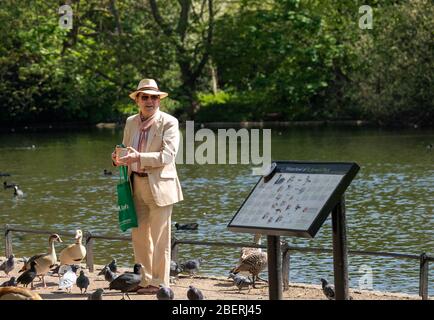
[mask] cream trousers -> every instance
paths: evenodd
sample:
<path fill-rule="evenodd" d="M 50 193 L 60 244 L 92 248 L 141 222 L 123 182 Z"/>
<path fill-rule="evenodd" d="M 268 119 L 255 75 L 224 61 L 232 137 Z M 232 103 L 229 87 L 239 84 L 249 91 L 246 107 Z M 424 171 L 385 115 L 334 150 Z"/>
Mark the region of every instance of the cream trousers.
<path fill-rule="evenodd" d="M 171 246 L 171 215 L 173 205 L 163 206 L 161 207 L 156 205 L 150 190 L 148 178 L 135 175 L 133 179 L 133 195 L 138 221 L 138 228 L 132 228 L 132 239 L 134 252 L 136 263 L 141 263 L 144 267 L 142 271 L 142 281 L 140 286 L 145 287 L 149 285 L 158 287 L 161 283 L 169 287 L 169 282 Z"/>

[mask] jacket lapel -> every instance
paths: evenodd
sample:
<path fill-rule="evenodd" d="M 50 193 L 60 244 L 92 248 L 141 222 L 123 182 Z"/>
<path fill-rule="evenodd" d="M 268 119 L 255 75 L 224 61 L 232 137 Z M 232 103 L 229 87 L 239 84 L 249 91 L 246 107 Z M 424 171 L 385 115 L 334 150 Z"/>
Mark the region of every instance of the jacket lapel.
<path fill-rule="evenodd" d="M 146 149 L 145 147 L 145 152 L 148 152 L 150 146 L 154 137 L 155 137 L 156 133 L 160 131 L 159 129 L 160 129 L 162 121 L 162 116 L 160 111 L 160 114 L 158 118 L 153 124 L 149 130 L 149 134 L 147 140 Z"/>

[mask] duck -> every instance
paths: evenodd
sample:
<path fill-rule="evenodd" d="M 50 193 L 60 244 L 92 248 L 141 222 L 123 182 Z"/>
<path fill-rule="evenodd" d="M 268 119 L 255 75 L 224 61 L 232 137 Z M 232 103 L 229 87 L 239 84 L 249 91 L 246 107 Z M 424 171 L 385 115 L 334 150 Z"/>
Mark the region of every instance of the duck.
<path fill-rule="evenodd" d="M 246 257 L 253 253 L 262 252 L 262 250 L 261 248 L 243 247 L 241 250 L 241 252 L 239 262 L 243 261 Z M 253 243 L 259 245 L 261 245 L 261 234 L 255 234 L 254 237 Z"/>
<path fill-rule="evenodd" d="M 107 170 L 108 169 L 104 169 L 104 175 L 112 175 L 112 172 Z"/>
<path fill-rule="evenodd" d="M 3 184 L 4 189 L 8 189 L 13 188 L 16 186 L 18 186 L 17 184 L 13 183 L 9 183 L 6 181 L 4 181 Z"/>
<path fill-rule="evenodd" d="M 19 189 L 19 187 L 20 186 L 16 185 L 14 187 L 13 185 L 14 191 L 14 196 L 17 197 L 23 197 L 24 195 L 23 191 Z"/>
<path fill-rule="evenodd" d="M 49 238 L 49 253 L 40 254 L 32 256 L 29 260 L 25 262 L 23 266 L 19 272 L 25 271 L 29 269 L 32 262 L 33 261 L 37 262 L 36 269 L 38 276 L 42 276 L 42 281 L 45 288 L 46 286 L 44 277 L 47 273 L 57 262 L 57 256 L 55 251 L 55 247 L 54 242 L 63 242 L 58 234 L 52 234 Z"/>
<path fill-rule="evenodd" d="M 85 258 L 86 254 L 86 249 L 84 245 L 82 245 L 82 239 L 83 235 L 81 230 L 76 230 L 75 237 L 76 241 L 75 243 L 70 245 L 63 249 L 60 253 L 59 260 L 60 258 L 60 265 L 67 265 L 78 264 Z"/>
<path fill-rule="evenodd" d="M 0 300 L 43 300 L 39 294 L 35 292 L 25 288 L 17 287 L 3 287 L 5 288 L 0 288 Z"/>
<path fill-rule="evenodd" d="M 180 224 L 176 222 L 175 225 L 176 229 L 179 230 L 197 230 L 198 228 L 198 223 L 194 223 Z"/>
<path fill-rule="evenodd" d="M 255 288 L 255 280 L 257 279 L 267 282 L 259 277 L 259 275 L 267 266 L 268 262 L 268 257 L 266 252 L 262 252 L 262 248 L 253 248 L 245 247 L 241 249 L 241 254 L 238 265 L 229 272 L 236 274 L 240 272 L 249 272 L 252 276 L 252 287 Z M 254 234 L 254 240 L 255 244 L 261 244 L 261 234 Z"/>
<path fill-rule="evenodd" d="M 5 172 L 0 172 L 0 177 L 5 177 L 10 176 L 10 174 Z"/>

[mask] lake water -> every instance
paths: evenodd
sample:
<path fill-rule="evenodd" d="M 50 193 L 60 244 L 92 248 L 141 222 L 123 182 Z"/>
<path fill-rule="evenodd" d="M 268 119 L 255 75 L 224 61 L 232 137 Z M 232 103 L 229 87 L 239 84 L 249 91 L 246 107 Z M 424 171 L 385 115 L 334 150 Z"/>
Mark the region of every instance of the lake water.
<path fill-rule="evenodd" d="M 282 160 L 354 161 L 360 165 L 361 169 L 346 194 L 349 249 L 395 252 L 434 255 L 434 219 L 433 215 L 434 193 L 434 151 L 427 151 L 426 144 L 434 142 L 434 130 L 389 130 L 366 128 L 292 128 L 272 130 L 272 158 Z M 110 152 L 122 138 L 122 129 L 96 129 L 66 132 L 12 133 L 0 135 L 0 171 L 12 174 L 2 180 L 19 184 L 26 196 L 16 200 L 11 189 L 0 191 L 0 224 L 12 224 L 30 228 L 69 231 L 79 228 L 99 234 L 124 235 L 118 230 L 115 186 L 118 180 L 117 169 L 111 167 Z M 199 222 L 199 231 L 179 232 L 173 227 L 173 234 L 180 239 L 232 242 L 251 242 L 252 235 L 229 232 L 226 228 L 228 223 L 258 179 L 250 174 L 251 165 L 178 165 L 179 176 L 183 189 L 185 200 L 174 207 L 172 222 Z M 373 289 L 418 294 L 419 262 L 415 260 L 398 260 L 389 258 L 349 255 L 350 287 L 357 287 L 363 266 L 373 268 Z M 295 253 L 291 257 L 290 281 L 320 284 L 321 277 L 333 280 L 332 255 Z M 239 249 L 180 245 L 180 261 L 201 256 L 207 260 L 201 272 L 208 275 L 225 275 L 238 261 Z M 102 264 L 116 257 L 120 265 L 129 266 L 133 263 L 132 248 L 128 242 L 100 240 L 95 241 L 95 263 Z M 14 233 L 14 253 L 19 256 L 28 256 L 47 251 L 47 236 Z M 284 237 L 291 245 L 331 248 L 331 218 L 329 217 L 314 239 Z M 434 266 L 431 266 L 429 290 L 434 295 Z M 57 245 L 58 250 L 75 240 L 64 237 L 64 243 Z M 103 169 L 113 170 L 114 176 L 104 176 Z"/>

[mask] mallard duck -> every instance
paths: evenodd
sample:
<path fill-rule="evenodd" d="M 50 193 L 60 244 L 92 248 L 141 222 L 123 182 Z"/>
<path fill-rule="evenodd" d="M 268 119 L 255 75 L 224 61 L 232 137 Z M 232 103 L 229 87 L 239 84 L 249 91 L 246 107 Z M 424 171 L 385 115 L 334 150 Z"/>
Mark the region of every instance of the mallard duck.
<path fill-rule="evenodd" d="M 241 249 L 241 253 L 239 262 L 241 262 L 243 260 L 248 256 L 253 253 L 263 252 L 261 248 L 244 247 Z M 254 244 L 260 245 L 261 243 L 261 234 L 255 234 L 254 237 L 254 241 L 253 239 Z"/>
<path fill-rule="evenodd" d="M 42 300 L 41 296 L 37 293 L 32 291 L 25 288 L 13 287 L 6 287 L 4 288 L 0 288 L 0 300 Z"/>
<path fill-rule="evenodd" d="M 82 239 L 83 235 L 81 230 L 76 230 L 75 238 L 76 240 L 75 244 L 72 244 L 63 249 L 60 253 L 60 264 L 63 265 L 79 264 L 85 257 L 86 255 L 86 249 L 84 245 L 82 245 Z"/>
<path fill-rule="evenodd" d="M 56 264 L 57 260 L 55 249 L 54 242 L 63 242 L 58 234 L 52 234 L 49 238 L 49 252 L 44 254 L 40 254 L 32 256 L 29 260 L 25 262 L 23 266 L 19 272 L 25 271 L 30 269 L 30 265 L 32 261 L 37 261 L 36 270 L 38 276 L 42 276 L 42 281 L 45 288 L 46 286 L 44 278 L 48 271 Z"/>
<path fill-rule="evenodd" d="M 267 266 L 268 261 L 266 252 L 262 252 L 261 248 L 249 248 L 252 249 L 256 249 L 249 252 L 246 250 L 242 251 L 242 255 L 240 261 L 238 265 L 229 272 L 236 274 L 240 272 L 249 272 L 252 276 L 252 287 L 255 288 L 255 280 L 258 279 L 265 281 L 259 277 L 259 273 L 261 273 Z M 242 249 L 247 249 L 246 247 Z"/>

